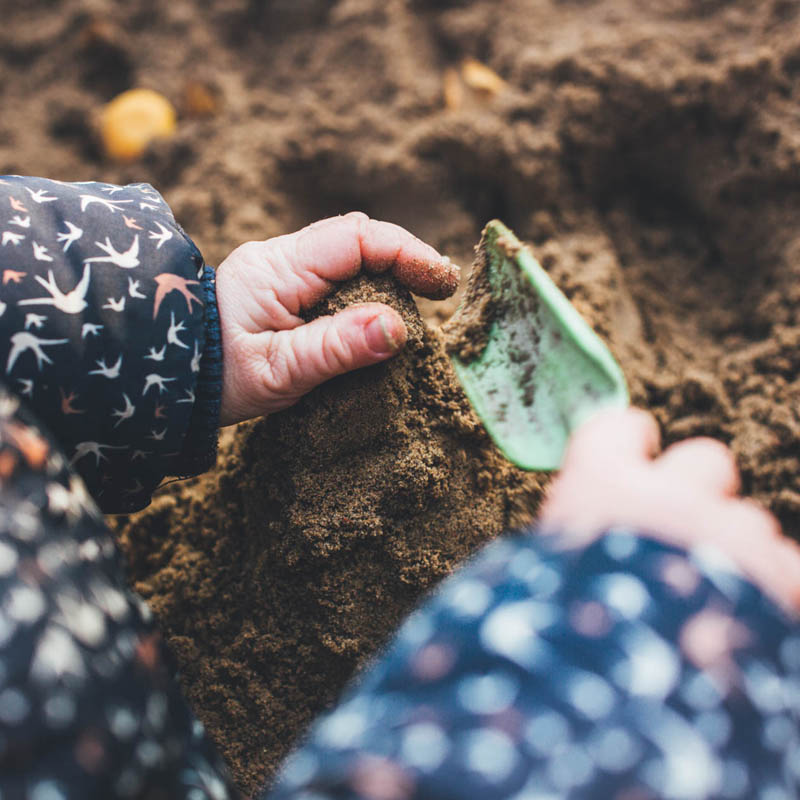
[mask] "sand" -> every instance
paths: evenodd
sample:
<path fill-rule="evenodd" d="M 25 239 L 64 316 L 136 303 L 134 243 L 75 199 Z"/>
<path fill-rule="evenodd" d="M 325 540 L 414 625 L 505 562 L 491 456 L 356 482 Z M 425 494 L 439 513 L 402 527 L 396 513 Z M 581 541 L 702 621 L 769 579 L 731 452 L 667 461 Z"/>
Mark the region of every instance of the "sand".
<path fill-rule="evenodd" d="M 654 410 L 668 442 L 693 434 L 712 434 L 733 446 L 747 493 L 775 511 L 790 536 L 800 533 L 800 118 L 800 5 L 789 0 L 397 0 L 147 1 L 119 5 L 108 0 L 0 1 L 3 118 L 0 122 L 0 170 L 69 179 L 148 180 L 159 187 L 212 265 L 242 240 L 287 232 L 320 217 L 356 209 L 406 226 L 460 263 L 469 264 L 483 224 L 497 216 L 533 246 L 544 267 L 608 343 L 623 367 L 636 402 Z M 397 615 L 489 531 L 470 531 L 454 543 L 426 527 L 392 551 L 379 486 L 405 493 L 409 515 L 433 513 L 456 476 L 495 476 L 501 462 L 486 445 L 457 392 L 444 396 L 436 334 L 419 333 L 428 355 L 380 378 L 380 397 L 403 398 L 401 418 L 424 426 L 446 418 L 427 403 L 451 405 L 465 426 L 424 433 L 385 414 L 378 442 L 367 444 L 347 426 L 323 434 L 324 403 L 255 425 L 229 443 L 207 493 L 226 502 L 212 508 L 187 488 L 168 487 L 124 538 L 136 586 L 150 595 L 183 668 L 183 684 L 248 789 L 271 768 L 311 713 L 328 701 L 356 664 L 385 638 Z M 131 166 L 105 162 L 92 135 L 92 120 L 102 102 L 134 84 L 158 88 L 180 106 L 179 134 Z M 356 502 L 355 482 L 340 484 L 342 460 L 367 451 L 380 479 L 362 498 L 363 516 L 336 527 L 337 502 Z M 462 66 L 465 57 L 485 64 L 503 80 L 483 90 Z M 520 487 L 510 473 L 495 494 L 498 521 Z M 345 381 L 330 388 L 329 412 L 339 413 L 340 397 L 364 390 Z M 430 324 L 448 318 L 455 305 L 419 303 Z M 243 587 L 260 585 L 258 615 L 243 599 Z M 463 436 L 466 469 L 447 470 Z M 330 486 L 318 509 L 297 499 Z M 224 641 L 226 648 L 206 670 L 206 652 Z M 420 465 L 428 443 L 444 455 Z M 299 457 L 309 440 L 320 452 Z M 317 463 L 311 487 L 301 479 Z M 375 611 L 359 619 L 357 607 Z"/>

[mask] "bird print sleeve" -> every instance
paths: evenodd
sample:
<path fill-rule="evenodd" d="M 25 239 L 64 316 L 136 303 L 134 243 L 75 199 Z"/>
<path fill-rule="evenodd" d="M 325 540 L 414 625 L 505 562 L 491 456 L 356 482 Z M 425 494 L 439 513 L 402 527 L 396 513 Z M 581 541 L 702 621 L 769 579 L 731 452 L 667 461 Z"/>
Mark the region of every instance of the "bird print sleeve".
<path fill-rule="evenodd" d="M 99 511 L 57 445 L 35 421 L 21 399 L 0 388 L 0 799 L 13 800 L 230 800 L 237 796 L 222 762 L 201 723 L 191 713 L 174 678 L 169 657 L 146 603 L 127 588 L 120 552 Z"/>
<path fill-rule="evenodd" d="M 336 707 L 315 723 L 305 744 L 287 760 L 269 800 L 473 800 L 789 800 L 800 796 L 800 628 L 712 548 L 683 551 L 651 538 L 620 530 L 611 532 L 587 547 L 569 549 L 561 536 L 530 532 L 497 540 L 440 587 L 432 598 L 406 621 L 384 654 L 355 684 Z"/>
<path fill-rule="evenodd" d="M 221 351 L 213 283 L 214 273 L 179 226 L 161 196 L 149 185 L 114 186 L 100 183 L 71 183 L 7 175 L 0 180 L 0 373 L 7 387 L 20 395 L 40 419 L 46 419 L 74 467 L 104 512 L 129 512 L 143 507 L 164 475 L 194 474 L 210 466 L 215 450 L 220 391 Z"/>

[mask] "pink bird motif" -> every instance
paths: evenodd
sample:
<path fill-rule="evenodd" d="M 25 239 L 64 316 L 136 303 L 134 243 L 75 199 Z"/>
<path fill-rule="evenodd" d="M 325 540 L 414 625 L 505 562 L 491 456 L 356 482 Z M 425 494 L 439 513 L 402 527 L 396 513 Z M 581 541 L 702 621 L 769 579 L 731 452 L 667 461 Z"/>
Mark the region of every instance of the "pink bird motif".
<path fill-rule="evenodd" d="M 86 413 L 86 411 L 77 409 L 71 404 L 78 399 L 77 393 L 73 391 L 68 394 L 65 393 L 63 387 L 59 387 L 59 391 L 61 396 L 61 410 L 64 415 L 77 414 L 81 414 Z"/>
<path fill-rule="evenodd" d="M 23 277 L 27 275 L 27 272 L 14 270 L 10 269 L 6 269 L 3 273 L 3 277 L 2 281 L 3 285 L 4 285 L 10 282 L 19 283 Z"/>
<path fill-rule="evenodd" d="M 161 304 L 165 296 L 173 291 L 177 291 L 181 293 L 186 300 L 190 313 L 192 309 L 192 302 L 197 302 L 199 306 L 202 306 L 202 302 L 199 298 L 192 294 L 188 288 L 189 285 L 198 285 L 201 283 L 196 280 L 188 280 L 172 273 L 164 273 L 156 275 L 154 279 L 158 286 L 155 296 L 153 319 L 156 318 Z"/>

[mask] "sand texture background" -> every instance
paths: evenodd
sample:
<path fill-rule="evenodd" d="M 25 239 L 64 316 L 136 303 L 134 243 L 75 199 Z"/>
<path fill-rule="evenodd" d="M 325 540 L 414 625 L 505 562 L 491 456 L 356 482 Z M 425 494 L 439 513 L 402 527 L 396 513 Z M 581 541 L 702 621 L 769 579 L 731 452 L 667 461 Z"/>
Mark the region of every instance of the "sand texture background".
<path fill-rule="evenodd" d="M 2 0 L 0 170 L 72 180 L 149 181 L 158 186 L 212 265 L 241 241 L 284 233 L 320 217 L 355 209 L 404 225 L 466 266 L 485 221 L 498 216 L 529 243 L 553 278 L 608 342 L 625 370 L 635 401 L 655 411 L 667 441 L 707 433 L 732 445 L 742 470 L 744 490 L 776 512 L 789 534 L 800 536 L 800 5 L 792 0 L 384 0 L 208 0 L 142 0 L 125 4 L 102 0 Z M 412 328 L 411 348 L 397 363 L 333 383 L 290 412 L 227 436 L 218 472 L 193 484 L 168 487 L 142 516 L 121 526 L 134 585 L 151 600 L 183 668 L 184 687 L 231 762 L 242 786 L 250 790 L 275 764 L 312 714 L 325 705 L 419 595 L 467 553 L 536 503 L 542 482 L 505 466 L 486 440 L 447 369 L 438 333 L 422 324 L 408 298 L 381 283 L 350 286 L 334 303 L 356 296 L 385 296 L 402 308 Z M 105 162 L 91 133 L 96 110 L 119 91 L 139 84 L 160 90 L 181 109 L 179 133 L 132 166 Z M 473 91 L 459 75 L 465 57 L 487 64 L 506 83 L 492 92 Z M 419 304 L 431 325 L 448 317 L 455 305 Z"/>

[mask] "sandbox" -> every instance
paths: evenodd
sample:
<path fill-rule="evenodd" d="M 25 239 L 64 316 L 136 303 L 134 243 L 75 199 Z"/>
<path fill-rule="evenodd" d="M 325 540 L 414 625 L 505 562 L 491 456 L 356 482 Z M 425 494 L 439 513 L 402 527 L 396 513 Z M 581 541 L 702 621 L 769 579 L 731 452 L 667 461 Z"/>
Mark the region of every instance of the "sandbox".
<path fill-rule="evenodd" d="M 485 221 L 498 216 L 532 245 L 543 266 L 608 343 L 625 371 L 634 401 L 656 413 L 667 443 L 688 435 L 709 434 L 731 444 L 742 470 L 744 491 L 775 511 L 790 536 L 800 533 L 800 123 L 797 118 L 800 8 L 787 0 L 657 0 L 386 0 L 276 0 L 272 2 L 159 0 L 123 5 L 64 0 L 8 5 L 0 38 L 5 116 L 0 123 L 0 170 L 71 180 L 150 181 L 159 188 L 212 265 L 243 240 L 287 232 L 320 217 L 358 209 L 405 226 L 466 267 Z M 456 304 L 420 302 L 425 329 L 407 299 L 380 282 L 351 288 L 393 297 L 412 324 L 411 348 L 395 364 L 333 383 L 290 412 L 226 435 L 218 471 L 196 483 L 168 485 L 140 518 L 120 523 L 133 585 L 151 601 L 180 665 L 184 687 L 247 790 L 269 774 L 313 713 L 325 706 L 419 596 L 479 544 L 533 512 L 543 481 L 510 468 L 492 448 L 446 371 L 436 324 L 450 316 Z M 121 90 L 140 85 L 159 89 L 179 107 L 178 133 L 132 165 L 104 161 L 92 128 L 97 109 Z M 486 66 L 499 81 L 476 81 L 466 64 Z"/>

